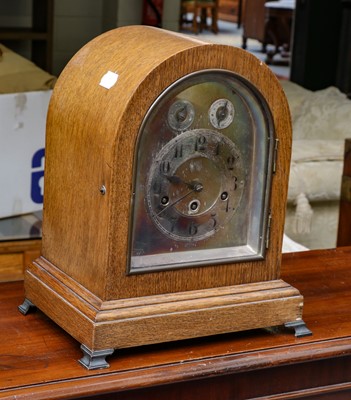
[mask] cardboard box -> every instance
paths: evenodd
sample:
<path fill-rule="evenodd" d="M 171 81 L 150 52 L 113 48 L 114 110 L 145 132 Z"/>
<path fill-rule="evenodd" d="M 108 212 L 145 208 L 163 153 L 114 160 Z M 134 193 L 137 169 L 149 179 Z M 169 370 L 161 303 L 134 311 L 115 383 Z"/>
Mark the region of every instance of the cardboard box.
<path fill-rule="evenodd" d="M 43 183 L 45 135 L 47 110 L 52 90 L 42 91 L 17 93 L 0 95 L 0 191 L 0 218 L 4 218 L 17 215 L 25 214 L 41 210 L 43 205 Z"/>

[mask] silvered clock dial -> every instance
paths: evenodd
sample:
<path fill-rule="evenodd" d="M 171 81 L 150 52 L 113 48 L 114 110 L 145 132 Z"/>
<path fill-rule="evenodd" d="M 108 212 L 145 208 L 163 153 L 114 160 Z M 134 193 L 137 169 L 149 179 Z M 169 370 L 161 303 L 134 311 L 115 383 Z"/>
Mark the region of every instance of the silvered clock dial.
<path fill-rule="evenodd" d="M 240 153 L 233 142 L 223 135 L 214 131 L 203 129 L 197 129 L 183 132 L 167 143 L 157 155 L 151 167 L 147 181 L 146 190 L 146 204 L 148 214 L 161 233 L 177 241 L 199 241 L 208 238 L 224 227 L 232 217 L 240 201 L 245 183 L 245 175 Z"/>
<path fill-rule="evenodd" d="M 155 101 L 146 115 L 139 131 L 134 170 L 133 207 L 129 244 L 130 254 L 128 272 L 135 273 L 263 258 L 268 225 L 270 184 L 273 165 L 274 131 L 270 113 L 261 94 L 243 78 L 229 71 L 217 70 L 204 70 L 183 77 L 165 90 Z"/>

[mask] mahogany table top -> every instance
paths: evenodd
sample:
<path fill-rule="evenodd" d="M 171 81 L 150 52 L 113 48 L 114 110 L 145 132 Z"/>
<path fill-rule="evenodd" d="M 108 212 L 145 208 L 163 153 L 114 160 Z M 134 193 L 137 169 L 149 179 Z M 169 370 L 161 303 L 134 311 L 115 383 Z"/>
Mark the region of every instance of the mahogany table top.
<path fill-rule="evenodd" d="M 23 282 L 0 283 L 0 398 L 54 399 L 87 396 L 192 380 L 257 369 L 303 362 L 310 359 L 323 359 L 351 355 L 351 268 L 351 247 L 287 254 L 283 256 L 282 278 L 301 291 L 305 299 L 304 320 L 313 333 L 311 337 L 297 338 L 285 329 L 263 329 L 204 338 L 117 351 L 108 360 L 110 369 L 90 371 L 83 368 L 77 361 L 81 356 L 80 345 L 39 311 L 23 316 L 16 308 L 24 299 Z"/>

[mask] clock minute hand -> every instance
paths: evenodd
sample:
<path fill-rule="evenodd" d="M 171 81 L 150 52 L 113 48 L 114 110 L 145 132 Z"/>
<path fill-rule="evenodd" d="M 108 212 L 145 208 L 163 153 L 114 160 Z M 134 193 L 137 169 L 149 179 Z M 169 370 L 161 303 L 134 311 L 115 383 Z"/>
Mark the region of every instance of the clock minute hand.
<path fill-rule="evenodd" d="M 189 195 L 194 192 L 194 189 L 192 189 L 186 193 L 182 196 L 173 202 L 174 203 L 169 204 L 156 215 L 158 216 L 170 207 L 172 207 Z"/>
<path fill-rule="evenodd" d="M 170 207 L 172 207 L 185 198 L 189 195 L 194 192 L 200 192 L 203 188 L 202 184 L 198 182 L 193 182 L 191 190 L 190 190 L 182 196 L 173 202 L 174 203 L 169 204 L 156 215 L 158 216 Z"/>

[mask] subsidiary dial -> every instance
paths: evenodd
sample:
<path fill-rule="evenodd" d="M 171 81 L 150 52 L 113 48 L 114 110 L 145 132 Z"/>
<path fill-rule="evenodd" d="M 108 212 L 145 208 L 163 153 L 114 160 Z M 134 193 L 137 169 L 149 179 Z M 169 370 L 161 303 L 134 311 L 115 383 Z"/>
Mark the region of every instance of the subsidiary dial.
<path fill-rule="evenodd" d="M 233 121 L 235 112 L 233 104 L 229 100 L 225 99 L 219 99 L 213 102 L 209 110 L 209 118 L 211 123 L 214 128 L 219 129 L 224 129 L 228 127 Z"/>
<path fill-rule="evenodd" d="M 168 112 L 168 123 L 171 129 L 178 131 L 183 131 L 189 128 L 194 120 L 195 112 L 193 105 L 189 101 L 183 100 L 178 100 L 172 104 Z"/>

